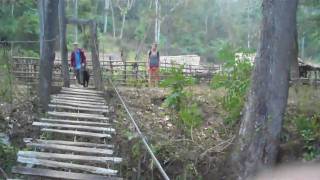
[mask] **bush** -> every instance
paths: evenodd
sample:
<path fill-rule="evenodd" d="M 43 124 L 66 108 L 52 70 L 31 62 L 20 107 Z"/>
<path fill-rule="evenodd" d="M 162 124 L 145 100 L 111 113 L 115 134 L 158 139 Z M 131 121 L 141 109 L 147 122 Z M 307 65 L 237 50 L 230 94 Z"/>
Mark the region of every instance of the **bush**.
<path fill-rule="evenodd" d="M 225 96 L 221 98 L 222 105 L 224 109 L 229 113 L 225 120 L 225 123 L 231 125 L 235 124 L 240 117 L 245 101 L 246 96 L 248 89 L 250 85 L 250 78 L 252 69 L 252 65 L 248 62 L 244 61 L 245 62 L 235 63 L 236 62 L 231 63 L 227 63 L 224 67 L 223 71 L 215 75 L 212 80 L 211 87 L 215 89 L 220 88 L 225 88 L 227 92 Z"/>
<path fill-rule="evenodd" d="M 202 120 L 202 114 L 197 104 L 193 103 L 195 104 L 189 105 L 188 105 L 182 108 L 179 112 L 179 116 L 181 119 L 184 125 L 188 127 L 186 128 L 190 128 L 189 129 L 197 127 L 201 124 Z"/>
<path fill-rule="evenodd" d="M 164 105 L 174 110 L 178 114 L 180 121 L 179 121 L 183 126 L 185 128 L 192 131 L 193 128 L 197 127 L 201 124 L 202 120 L 202 114 L 197 104 L 193 102 L 191 93 L 185 91 L 185 86 L 193 85 L 195 82 L 194 78 L 185 76 L 182 70 L 184 68 L 180 67 L 181 68 L 172 68 L 167 79 L 161 81 L 160 85 L 163 87 L 167 87 L 171 89 L 171 93 L 165 100 Z"/>
<path fill-rule="evenodd" d="M 16 162 L 16 157 L 17 149 L 11 146 L 3 144 L 0 140 L 0 164 L 1 168 L 3 168 L 5 172 L 10 172 L 13 165 L 14 166 Z"/>
<path fill-rule="evenodd" d="M 8 54 L 4 53 L 0 54 L 0 85 L 1 83 L 0 90 L 0 100 L 4 101 L 8 101 L 8 102 L 12 101 L 12 76 L 10 72 L 11 67 L 10 66 Z"/>
<path fill-rule="evenodd" d="M 298 131 L 298 132 L 302 139 L 303 140 L 305 152 L 303 156 L 305 160 L 309 161 L 315 158 L 320 155 L 320 150 L 316 145 L 318 140 L 320 136 L 320 116 L 314 115 L 314 116 L 310 118 L 303 116 L 298 116 L 298 117 L 294 119 L 294 122 Z"/>
<path fill-rule="evenodd" d="M 179 68 L 171 68 L 168 74 L 167 78 L 160 82 L 160 86 L 170 88 L 171 92 L 169 96 L 166 98 L 165 103 L 166 106 L 176 110 L 179 111 L 181 107 L 183 98 L 184 99 L 186 99 L 187 95 L 185 91 L 184 92 L 184 87 L 194 84 L 195 81 L 194 78 L 185 76 L 183 72 L 183 68 L 182 66 Z"/>

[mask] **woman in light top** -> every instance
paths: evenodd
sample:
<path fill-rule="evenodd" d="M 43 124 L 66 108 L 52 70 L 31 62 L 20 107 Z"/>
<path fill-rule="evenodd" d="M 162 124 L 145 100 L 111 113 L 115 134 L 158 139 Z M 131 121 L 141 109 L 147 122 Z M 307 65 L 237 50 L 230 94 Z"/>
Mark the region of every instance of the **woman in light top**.
<path fill-rule="evenodd" d="M 155 43 L 153 43 L 152 47 L 148 54 L 149 55 L 148 62 L 149 80 L 149 86 L 157 86 L 160 79 L 159 76 L 160 58 L 159 51 L 157 49 L 157 44 Z"/>

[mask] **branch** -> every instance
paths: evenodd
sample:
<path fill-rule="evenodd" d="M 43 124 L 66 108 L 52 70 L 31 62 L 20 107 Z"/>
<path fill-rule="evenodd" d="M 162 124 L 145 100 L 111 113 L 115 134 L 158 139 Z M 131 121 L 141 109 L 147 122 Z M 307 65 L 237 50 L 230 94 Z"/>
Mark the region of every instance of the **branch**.
<path fill-rule="evenodd" d="M 171 13 L 175 11 L 177 7 L 178 8 L 182 3 L 183 5 L 183 0 L 179 0 L 169 11 L 169 13 Z M 168 14 L 164 15 L 166 16 L 160 17 L 160 23 L 166 19 L 169 15 Z"/>
<path fill-rule="evenodd" d="M 174 11 L 177 7 L 181 5 L 183 1 L 181 0 L 180 0 L 175 4 L 176 5 L 169 10 L 170 13 Z"/>
<path fill-rule="evenodd" d="M 67 18 L 66 20 L 67 24 L 71 24 L 82 25 L 90 25 L 88 24 L 92 23 L 93 20 L 92 19 L 86 20 L 88 19 L 78 19 L 73 17 L 71 18 Z"/>
<path fill-rule="evenodd" d="M 5 179 L 9 179 L 9 178 L 5 171 L 0 167 L 0 171 L 3 175 L 5 178 Z"/>

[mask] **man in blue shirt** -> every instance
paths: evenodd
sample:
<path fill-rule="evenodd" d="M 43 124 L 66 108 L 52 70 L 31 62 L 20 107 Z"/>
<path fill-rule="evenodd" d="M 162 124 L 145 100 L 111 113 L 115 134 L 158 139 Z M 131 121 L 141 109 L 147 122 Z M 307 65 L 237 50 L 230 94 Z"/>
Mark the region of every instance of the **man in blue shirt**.
<path fill-rule="evenodd" d="M 78 47 L 78 43 L 76 42 L 72 44 L 74 45 L 74 50 L 71 54 L 71 65 L 74 69 L 74 71 L 76 75 L 77 80 L 79 84 L 82 84 L 83 80 L 82 69 L 84 69 L 86 64 L 86 57 L 83 50 Z"/>

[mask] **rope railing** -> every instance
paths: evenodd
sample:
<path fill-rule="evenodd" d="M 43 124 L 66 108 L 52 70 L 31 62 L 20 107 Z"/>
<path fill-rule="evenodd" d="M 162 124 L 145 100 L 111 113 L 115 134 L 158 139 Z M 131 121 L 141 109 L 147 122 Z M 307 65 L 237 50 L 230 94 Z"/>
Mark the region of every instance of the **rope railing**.
<path fill-rule="evenodd" d="M 149 154 L 151 155 L 152 159 L 156 165 L 161 174 L 165 180 L 170 180 L 170 179 L 166 173 L 158 160 L 151 149 L 147 142 L 147 141 L 142 133 L 139 128 L 137 124 L 129 110 L 126 104 L 120 94 L 117 87 L 114 85 L 111 79 L 109 79 L 109 81 L 117 95 L 121 102 L 123 106 L 131 120 L 135 128 L 143 143 Z"/>
<path fill-rule="evenodd" d="M 8 43 L 9 44 L 13 43 L 11 44 L 22 43 L 27 43 L 25 44 L 30 43 L 38 43 L 41 41 L 39 40 L 25 40 L 27 41 L 19 40 L 8 40 L 10 41 L 5 40 L 4 41 L 0 41 L 0 44 Z M 57 40 L 57 38 L 53 38 L 53 39 L 44 40 L 44 42 L 49 42 Z"/>

